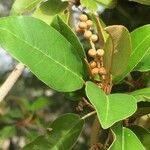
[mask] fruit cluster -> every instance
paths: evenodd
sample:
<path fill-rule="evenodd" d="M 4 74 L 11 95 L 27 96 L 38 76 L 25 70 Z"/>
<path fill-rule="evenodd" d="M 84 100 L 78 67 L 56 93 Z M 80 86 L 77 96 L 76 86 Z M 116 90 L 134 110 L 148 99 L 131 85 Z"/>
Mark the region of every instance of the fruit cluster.
<path fill-rule="evenodd" d="M 82 32 L 84 36 L 88 41 L 89 39 L 89 41 L 91 45 L 91 50 L 90 48 L 88 52 L 89 58 L 90 56 L 93 60 L 89 63 L 89 67 L 92 75 L 95 77 L 96 75 L 100 75 L 104 80 L 104 78 L 107 73 L 107 72 L 103 65 L 103 57 L 105 53 L 103 49 L 97 49 L 96 51 L 96 47 L 95 45 L 98 40 L 98 36 L 97 35 L 92 33 L 91 28 L 92 30 L 93 23 L 92 21 L 88 19 L 87 15 L 83 14 L 81 14 L 79 20 L 80 18 L 79 26 L 78 24 L 77 32 Z"/>

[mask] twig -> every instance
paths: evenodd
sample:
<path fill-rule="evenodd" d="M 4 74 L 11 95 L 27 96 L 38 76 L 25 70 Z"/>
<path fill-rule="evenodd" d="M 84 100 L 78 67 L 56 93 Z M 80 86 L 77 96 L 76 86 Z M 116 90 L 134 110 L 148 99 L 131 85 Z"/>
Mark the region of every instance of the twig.
<path fill-rule="evenodd" d="M 3 101 L 3 100 L 14 85 L 16 81 L 17 81 L 19 77 L 22 73 L 25 68 L 25 65 L 21 63 L 18 63 L 15 68 L 12 72 L 8 77 L 0 88 L 0 102 Z"/>
<path fill-rule="evenodd" d="M 94 112 L 91 112 L 82 117 L 81 119 L 83 119 L 83 120 L 97 113 L 95 112 L 97 111 L 92 111 Z"/>

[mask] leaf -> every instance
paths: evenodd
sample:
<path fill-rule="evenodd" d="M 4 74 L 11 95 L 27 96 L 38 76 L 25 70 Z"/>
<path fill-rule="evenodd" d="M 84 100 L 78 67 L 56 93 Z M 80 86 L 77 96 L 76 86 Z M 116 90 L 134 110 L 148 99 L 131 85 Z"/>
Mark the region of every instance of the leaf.
<path fill-rule="evenodd" d="M 84 122 L 78 115 L 72 114 L 65 114 L 54 121 L 49 127 L 50 132 L 45 135 L 43 135 L 39 137 L 31 143 L 24 147 L 23 150 L 39 150 L 43 149 L 58 150 L 68 150 L 72 148 L 72 147 L 75 143 L 82 130 Z"/>
<path fill-rule="evenodd" d="M 150 45 L 149 47 L 150 40 L 150 36 L 149 32 L 150 28 L 150 25 L 147 25 L 143 26 L 135 30 L 131 33 L 132 43 L 132 50 L 131 55 L 129 60 L 128 65 L 125 71 L 120 75 L 113 79 L 117 83 L 120 81 L 132 71 L 136 66 L 144 57 L 145 55 L 146 57 L 146 54 L 150 52 Z M 147 34 L 144 33 L 149 33 Z"/>
<path fill-rule="evenodd" d="M 69 43 L 70 42 L 78 52 L 78 53 L 82 60 L 84 60 L 85 57 L 86 59 L 86 55 L 82 46 L 78 38 L 72 31 L 70 27 L 66 24 L 64 22 L 58 15 L 56 15 L 53 20 L 51 24 L 52 28 L 53 27 L 61 34 L 66 38 L 66 41 L 67 39 Z"/>
<path fill-rule="evenodd" d="M 144 101 L 150 101 L 150 87 L 148 87 L 146 88 L 134 91 L 130 93 L 128 94 L 130 94 L 136 98 L 137 100 L 137 102 Z"/>
<path fill-rule="evenodd" d="M 83 6 L 89 9 L 89 10 L 96 11 L 97 11 L 98 5 L 96 1 L 97 0 L 80 0 L 82 6 Z"/>
<path fill-rule="evenodd" d="M 11 138 L 16 134 L 16 130 L 14 126 L 7 126 L 3 128 L 1 128 L 0 133 L 1 137 L 0 138 L 0 144 L 4 141 L 9 138 Z"/>
<path fill-rule="evenodd" d="M 109 26 L 104 29 L 110 34 L 110 35 L 112 39 L 113 45 L 113 50 L 111 55 L 112 57 L 108 59 L 112 59 L 110 63 L 111 63 L 111 70 L 110 70 L 113 76 L 115 76 L 123 73 L 125 70 L 129 61 L 129 59 L 131 52 L 131 40 L 129 31 L 123 26 L 121 25 L 112 25 L 114 26 Z M 106 61 L 108 61 L 107 59 Z"/>
<path fill-rule="evenodd" d="M 18 17 L 9 17 L 0 19 L 0 43 L 2 47 L 14 57 L 29 67 L 32 72 L 41 80 L 49 86 L 54 89 L 59 91 L 68 92 L 74 91 L 83 87 L 84 81 L 82 78 L 83 71 L 83 67 L 82 62 L 80 58 L 76 49 L 58 32 L 55 29 L 41 21 L 32 17 L 26 16 L 20 16 Z"/>
<path fill-rule="evenodd" d="M 25 12 L 31 11 L 31 10 L 37 6 L 37 4 L 38 4 L 44 0 L 15 0 L 15 3 L 14 1 L 13 5 L 11 9 L 11 13 L 10 11 L 11 15 L 19 15 Z"/>
<path fill-rule="evenodd" d="M 101 124 L 104 129 L 108 128 L 113 125 L 113 124 L 130 116 L 135 112 L 137 108 L 136 99 L 132 96 L 125 94 L 115 94 L 105 95 L 105 93 L 95 84 L 91 82 L 87 82 L 86 85 L 86 94 L 90 101 L 92 103 L 96 110 L 99 120 Z"/>
<path fill-rule="evenodd" d="M 80 0 L 81 4 L 82 5 L 93 11 L 97 11 L 98 7 L 98 5 L 102 5 L 107 8 L 110 8 L 115 6 L 116 2 L 116 0 Z"/>
<path fill-rule="evenodd" d="M 130 129 L 116 125 L 112 128 L 112 129 L 115 134 L 116 138 L 115 136 L 116 139 L 115 140 L 109 149 L 110 150 L 135 150 L 133 149 L 140 150 L 146 150 L 140 141 L 137 137 Z"/>
<path fill-rule="evenodd" d="M 143 128 L 139 126 L 135 125 L 128 127 L 134 132 L 145 147 L 147 150 L 149 150 L 150 148 L 150 143 L 149 145 L 150 139 L 150 132 Z"/>
<path fill-rule="evenodd" d="M 57 0 L 49 0 L 43 3 L 43 4 L 39 6 L 33 14 L 33 17 L 40 19 L 48 24 L 50 24 L 53 18 L 56 14 L 60 14 L 62 12 L 67 8 L 68 4 L 68 2 L 67 1 Z"/>
<path fill-rule="evenodd" d="M 96 0 L 97 2 L 103 5 L 108 8 L 108 7 L 111 8 L 115 6 L 117 2 L 117 0 Z"/>
<path fill-rule="evenodd" d="M 150 43 L 149 45 L 150 41 L 150 24 L 148 25 L 146 25 L 140 28 L 139 28 L 131 33 L 132 42 L 133 46 L 133 51 L 134 49 L 135 51 L 136 47 L 140 46 L 138 49 L 137 47 L 137 52 L 140 52 L 140 48 L 141 49 L 147 53 L 143 55 L 145 56 L 143 57 L 142 57 L 138 64 L 135 68 L 134 70 L 143 72 L 146 71 L 150 71 L 150 60 L 149 62 L 150 56 Z M 142 43 L 143 41 L 144 43 L 140 45 L 139 43 Z"/>
<path fill-rule="evenodd" d="M 138 3 L 146 5 L 150 5 L 150 0 L 130 0 L 128 1 L 133 1 Z"/>
<path fill-rule="evenodd" d="M 33 102 L 30 107 L 30 110 L 33 111 L 37 111 L 43 108 L 48 106 L 49 104 L 49 100 L 43 97 L 40 97 L 38 98 L 34 101 Z"/>

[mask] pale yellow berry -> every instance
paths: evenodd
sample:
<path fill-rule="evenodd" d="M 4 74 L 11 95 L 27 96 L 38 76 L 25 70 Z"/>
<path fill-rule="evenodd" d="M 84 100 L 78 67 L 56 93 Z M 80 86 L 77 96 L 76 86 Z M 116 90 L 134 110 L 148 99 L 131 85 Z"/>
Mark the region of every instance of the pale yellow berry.
<path fill-rule="evenodd" d="M 77 33 L 83 33 L 84 32 L 81 28 L 77 27 L 76 30 Z"/>
<path fill-rule="evenodd" d="M 97 65 L 98 64 L 94 61 L 91 61 L 90 64 L 90 68 L 92 69 L 96 67 Z"/>
<path fill-rule="evenodd" d="M 90 39 L 91 35 L 92 37 L 92 32 L 90 31 L 85 31 L 84 36 L 86 39 Z"/>
<path fill-rule="evenodd" d="M 95 49 L 91 49 L 88 51 L 88 55 L 92 57 L 95 57 L 97 53 Z"/>
<path fill-rule="evenodd" d="M 99 69 L 97 68 L 93 68 L 91 71 L 93 75 L 95 75 L 99 73 Z"/>
<path fill-rule="evenodd" d="M 100 67 L 102 68 L 99 68 L 99 74 L 104 75 L 108 74 L 107 73 L 106 69 L 104 67 Z"/>
<path fill-rule="evenodd" d="M 79 22 L 79 28 L 82 29 L 87 29 L 87 24 L 84 22 Z"/>
<path fill-rule="evenodd" d="M 104 52 L 105 53 L 103 49 L 98 49 L 97 52 L 97 56 L 101 57 L 104 56 Z"/>
<path fill-rule="evenodd" d="M 89 19 L 88 18 L 87 15 L 83 14 L 81 14 L 80 17 L 80 21 L 85 22 Z"/>
<path fill-rule="evenodd" d="M 88 28 L 92 27 L 93 23 L 91 20 L 87 20 L 86 23 Z"/>
<path fill-rule="evenodd" d="M 91 37 L 92 42 L 97 42 L 98 38 L 99 37 L 95 34 L 94 33 Z"/>

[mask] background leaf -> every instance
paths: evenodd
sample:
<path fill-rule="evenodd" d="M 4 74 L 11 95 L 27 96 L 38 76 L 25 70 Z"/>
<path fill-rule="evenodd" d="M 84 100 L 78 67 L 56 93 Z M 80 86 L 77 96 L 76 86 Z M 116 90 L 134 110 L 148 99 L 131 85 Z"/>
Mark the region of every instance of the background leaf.
<path fill-rule="evenodd" d="M 0 21 L 0 43 L 2 47 L 6 50 L 14 57 L 23 63 L 26 64 L 37 77 L 49 86 L 56 90 L 66 92 L 74 91 L 79 89 L 83 86 L 84 82 L 82 78 L 83 71 L 83 67 L 82 62 L 80 58 L 76 49 L 74 49 L 74 46 L 69 43 L 62 35 L 53 28 L 49 26 L 43 22 L 37 19 L 30 17 L 25 17 L 19 16 L 21 17 L 12 17 L 2 18 Z"/>
<path fill-rule="evenodd" d="M 146 88 L 134 91 L 130 93 L 129 94 L 133 95 L 137 100 L 138 102 L 143 101 L 150 101 L 150 87 L 148 87 Z"/>
<path fill-rule="evenodd" d="M 138 28 L 131 33 L 132 45 L 132 50 L 130 58 L 128 64 L 127 69 L 120 75 L 114 78 L 114 81 L 117 82 L 121 81 L 123 78 L 129 74 L 144 57 L 145 56 L 149 53 L 150 49 L 149 42 L 150 44 L 150 25 L 144 25 L 146 26 L 141 26 L 143 27 Z"/>
<path fill-rule="evenodd" d="M 43 135 L 34 140 L 34 141 L 23 148 L 23 150 L 39 150 L 43 149 L 60 150 L 67 150 L 71 149 L 71 148 L 75 143 L 82 130 L 84 122 L 85 121 L 81 120 L 79 116 L 74 114 L 65 114 L 54 121 L 48 128 L 48 129 L 52 131 L 50 131 L 45 135 Z"/>
<path fill-rule="evenodd" d="M 36 4 L 38 4 L 44 0 L 15 0 L 15 2 L 14 2 L 10 13 L 12 14 L 10 15 L 18 15 L 23 13 L 26 12 L 30 11 L 38 5 Z"/>
<path fill-rule="evenodd" d="M 123 26 L 119 25 L 112 25 L 114 26 L 109 26 L 104 29 L 110 34 L 110 35 L 112 39 L 113 45 L 113 50 L 110 58 L 106 58 L 108 59 L 112 59 L 110 63 L 112 64 L 111 69 L 111 71 L 112 75 L 116 76 L 117 75 L 122 74 L 125 70 L 127 66 L 131 52 L 131 40 L 129 31 Z M 109 60 L 104 60 L 107 61 Z M 107 51 L 106 52 L 107 54 Z"/>
<path fill-rule="evenodd" d="M 150 41 L 150 25 L 146 25 L 144 26 L 140 28 L 139 28 L 131 33 L 132 42 L 133 46 L 133 50 L 135 50 L 137 45 L 138 46 L 139 44 L 139 48 L 137 48 L 138 49 L 136 50 L 140 52 L 140 49 L 146 52 L 147 52 L 144 56 L 139 62 L 137 66 L 136 66 L 134 70 L 145 72 L 143 71 L 149 71 L 150 69 L 150 44 L 149 45 Z M 141 43 L 141 45 L 140 47 L 139 43 Z M 142 42 L 143 42 L 145 43 L 142 44 Z"/>
<path fill-rule="evenodd" d="M 146 5 L 150 5 L 150 0 L 130 0 L 128 1 L 133 1 L 138 3 Z"/>
<path fill-rule="evenodd" d="M 50 24 L 53 18 L 56 14 L 60 14 L 61 13 L 67 8 L 68 4 L 68 2 L 67 1 L 57 0 L 49 0 L 45 2 L 40 5 L 33 14 L 33 17 L 35 17 L 42 20 L 48 24 Z"/>
<path fill-rule="evenodd" d="M 110 150 L 134 150 L 136 147 L 136 150 L 146 150 L 140 141 L 137 137 L 130 129 L 122 127 L 117 124 L 118 125 L 115 125 L 112 129 L 115 134 L 116 138 L 115 136 L 115 140 L 114 142 L 109 149 Z"/>
<path fill-rule="evenodd" d="M 86 94 L 90 101 L 94 106 L 96 110 L 97 114 L 101 124 L 104 129 L 108 128 L 114 124 L 114 123 L 124 119 L 130 116 L 135 112 L 137 108 L 136 103 L 136 99 L 132 96 L 125 94 L 115 94 L 105 95 L 105 93 L 95 84 L 91 82 L 87 82 L 86 85 Z"/>
<path fill-rule="evenodd" d="M 143 128 L 139 126 L 135 125 L 131 126 L 130 125 L 130 129 L 134 132 L 145 147 L 147 150 L 149 150 L 150 148 L 150 143 L 149 145 L 150 139 L 150 132 Z"/>

